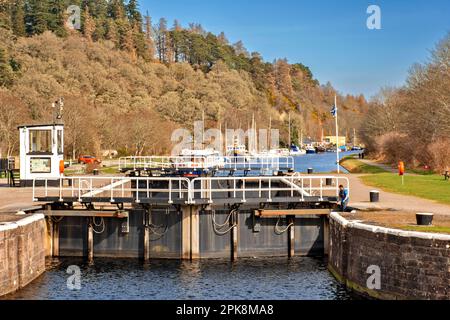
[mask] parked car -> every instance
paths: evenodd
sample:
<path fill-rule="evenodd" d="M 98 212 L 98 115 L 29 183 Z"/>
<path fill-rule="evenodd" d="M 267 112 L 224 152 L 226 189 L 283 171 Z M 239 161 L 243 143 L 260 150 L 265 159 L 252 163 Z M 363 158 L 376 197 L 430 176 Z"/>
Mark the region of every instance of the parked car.
<path fill-rule="evenodd" d="M 100 164 L 101 162 L 100 160 L 93 156 L 83 155 L 78 158 L 78 162 L 84 164 Z"/>

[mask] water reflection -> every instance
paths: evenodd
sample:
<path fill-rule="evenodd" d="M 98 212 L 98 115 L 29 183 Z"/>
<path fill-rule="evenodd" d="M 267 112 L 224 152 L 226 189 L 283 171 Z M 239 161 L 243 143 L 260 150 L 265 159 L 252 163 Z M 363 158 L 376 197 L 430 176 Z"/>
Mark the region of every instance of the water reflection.
<path fill-rule="evenodd" d="M 319 300 L 352 299 L 342 286 L 328 273 L 325 260 L 299 257 L 294 259 L 280 258 L 258 259 L 240 259 L 236 262 L 225 260 L 207 260 L 192 262 L 163 260 L 153 261 L 144 264 L 136 260 L 124 260 L 96 259 L 92 265 L 81 259 L 69 259 L 53 260 L 48 263 L 49 271 L 30 285 L 17 293 L 7 296 L 6 299 L 61 299 L 65 300 L 80 299 L 119 300 L 125 299 L 138 300 L 158 299 L 162 300 L 185 299 L 244 300 L 248 299 L 277 300 L 296 300 L 308 299 Z M 81 270 L 81 291 L 70 291 L 66 285 L 69 275 L 66 271 L 69 265 L 78 265 Z"/>

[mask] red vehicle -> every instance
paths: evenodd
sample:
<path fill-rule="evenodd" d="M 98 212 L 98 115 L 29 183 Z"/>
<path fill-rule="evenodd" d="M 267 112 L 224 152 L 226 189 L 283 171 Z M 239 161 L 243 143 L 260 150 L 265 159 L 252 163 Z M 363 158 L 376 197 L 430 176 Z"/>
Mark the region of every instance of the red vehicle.
<path fill-rule="evenodd" d="M 83 155 L 78 158 L 78 162 L 84 164 L 99 164 L 102 162 L 96 158 L 92 156 Z"/>

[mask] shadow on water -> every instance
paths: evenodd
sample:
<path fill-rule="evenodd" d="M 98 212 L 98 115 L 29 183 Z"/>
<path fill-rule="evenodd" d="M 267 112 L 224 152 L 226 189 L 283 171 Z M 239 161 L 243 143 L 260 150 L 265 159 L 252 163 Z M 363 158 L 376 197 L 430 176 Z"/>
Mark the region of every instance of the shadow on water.
<path fill-rule="evenodd" d="M 6 297 L 6 299 L 69 300 L 121 300 L 125 299 L 136 300 L 179 300 L 183 299 L 244 300 L 346 300 L 354 298 L 328 273 L 325 259 L 296 257 L 292 259 L 282 258 L 240 259 L 236 262 L 220 259 L 207 260 L 192 262 L 169 260 L 159 260 L 144 263 L 137 260 L 97 259 L 92 265 L 81 259 L 54 259 L 48 262 L 48 271 L 23 290 Z M 67 272 L 67 267 L 75 265 L 81 269 L 81 290 L 73 291 L 67 288 L 67 281 L 70 276 Z"/>

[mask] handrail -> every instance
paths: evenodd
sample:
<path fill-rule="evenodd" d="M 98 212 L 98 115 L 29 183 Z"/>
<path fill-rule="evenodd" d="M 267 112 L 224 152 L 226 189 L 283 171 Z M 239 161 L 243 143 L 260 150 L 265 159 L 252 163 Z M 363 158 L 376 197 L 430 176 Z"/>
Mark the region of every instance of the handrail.
<path fill-rule="evenodd" d="M 61 202 L 70 200 L 73 202 L 94 201 L 99 198 L 108 199 L 112 204 L 118 199 L 129 199 L 133 202 L 139 203 L 146 199 L 158 198 L 166 200 L 170 205 L 176 201 L 183 201 L 187 204 L 195 204 L 196 200 L 205 199 L 210 203 L 214 203 L 214 200 L 222 199 L 230 197 L 236 201 L 245 202 L 254 195 L 271 203 L 279 192 L 283 192 L 284 197 L 290 197 L 299 202 L 303 202 L 311 197 L 317 197 L 321 201 L 326 197 L 339 197 L 339 185 L 345 185 L 350 195 L 350 183 L 348 177 L 338 176 L 306 176 L 295 174 L 290 176 L 284 176 L 210 177 L 196 178 L 192 180 L 182 177 L 95 177 L 91 176 L 73 177 L 66 177 L 55 180 L 51 179 L 37 178 L 33 179 L 32 190 L 33 201 L 38 201 L 39 198 L 54 198 Z M 331 186 L 324 183 L 328 179 L 332 180 Z"/>
<path fill-rule="evenodd" d="M 264 155 L 265 156 L 247 156 L 225 157 L 212 155 L 210 156 L 175 156 L 167 157 L 149 156 L 123 157 L 119 159 L 119 170 L 130 169 L 134 170 L 141 169 L 149 169 L 156 168 L 167 169 L 171 168 L 176 169 L 210 169 L 214 168 L 223 169 L 248 170 L 258 168 L 262 170 L 279 170 L 283 168 L 289 169 L 294 168 L 294 158 L 290 156 Z"/>

